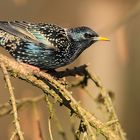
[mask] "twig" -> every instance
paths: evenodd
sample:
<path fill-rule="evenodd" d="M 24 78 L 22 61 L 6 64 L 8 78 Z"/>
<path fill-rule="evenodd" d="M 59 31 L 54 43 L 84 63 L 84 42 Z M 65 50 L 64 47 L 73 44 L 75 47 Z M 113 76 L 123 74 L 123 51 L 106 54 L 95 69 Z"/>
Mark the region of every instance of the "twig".
<path fill-rule="evenodd" d="M 51 121 L 50 123 L 51 118 L 48 118 L 48 126 L 50 137 L 51 140 L 53 140 L 53 138 L 51 128 Z"/>
<path fill-rule="evenodd" d="M 62 137 L 64 140 L 67 140 L 65 131 L 63 129 L 56 115 L 55 111 L 53 107 L 53 105 L 49 100 L 48 96 L 46 95 L 45 101 L 46 101 L 49 111 L 50 115 L 50 118 L 47 120 L 51 119 L 55 119 L 53 120 L 57 123 L 55 123 L 58 129 L 59 133 Z"/>
<path fill-rule="evenodd" d="M 87 133 L 85 132 L 84 131 L 82 140 L 88 140 Z"/>
<path fill-rule="evenodd" d="M 93 75 L 92 73 L 92 75 L 88 72 L 90 78 L 96 85 L 96 86 L 100 88 L 100 93 L 104 99 L 104 103 L 106 107 L 106 108 L 110 115 L 110 119 L 113 120 L 118 120 L 118 118 L 116 114 L 115 109 L 114 109 L 112 101 L 108 93 L 108 92 L 103 85 L 99 79 L 95 74 Z M 116 121 L 116 123 L 114 123 L 114 125 L 116 129 L 120 135 L 122 140 L 126 140 L 125 134 L 122 129 L 120 124 L 119 121 Z"/>
<path fill-rule="evenodd" d="M 119 121 L 117 120 L 112 120 L 107 122 L 106 121 L 106 126 L 109 126 Z"/>
<path fill-rule="evenodd" d="M 14 140 L 14 139 L 17 134 L 17 130 L 15 130 L 12 135 L 10 139 L 10 140 Z"/>
<path fill-rule="evenodd" d="M 28 103 L 35 103 L 36 101 L 36 103 L 43 99 L 44 99 L 44 95 L 39 95 L 41 96 L 27 98 L 23 98 L 18 100 L 16 100 L 17 110 L 20 109 L 20 108 Z M 8 115 L 12 110 L 10 107 L 9 109 L 10 105 L 9 103 L 3 103 L 5 104 L 1 104 L 0 107 L 0 117 L 5 116 L 3 115 Z"/>
<path fill-rule="evenodd" d="M 1 62 L 0 64 L 4 75 L 7 86 L 9 91 L 11 104 L 12 106 L 14 119 L 15 127 L 20 140 L 24 140 L 23 134 L 20 127 L 19 120 L 17 112 L 17 110 L 15 98 L 12 86 L 11 84 L 9 75 L 5 66 L 4 63 Z"/>
<path fill-rule="evenodd" d="M 50 118 L 53 118 L 54 116 L 54 111 L 52 103 L 50 102 L 47 95 L 46 94 L 45 100 L 47 104 L 49 110 L 50 116 Z"/>

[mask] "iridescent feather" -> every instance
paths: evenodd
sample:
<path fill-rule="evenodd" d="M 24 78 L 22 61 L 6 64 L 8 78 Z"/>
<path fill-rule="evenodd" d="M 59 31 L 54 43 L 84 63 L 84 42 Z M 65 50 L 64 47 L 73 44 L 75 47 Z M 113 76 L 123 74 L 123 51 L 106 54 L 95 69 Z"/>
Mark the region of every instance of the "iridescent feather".
<path fill-rule="evenodd" d="M 16 60 L 32 65 L 36 66 L 42 69 L 55 69 L 66 65 L 70 63 L 76 59 L 83 51 L 95 42 L 98 41 L 93 39 L 93 37 L 98 37 L 97 33 L 87 27 L 82 27 L 72 28 L 68 29 L 62 28 L 56 25 L 43 23 L 30 23 L 22 21 L 18 21 L 10 22 L 0 21 L 0 45 L 6 49 Z"/>

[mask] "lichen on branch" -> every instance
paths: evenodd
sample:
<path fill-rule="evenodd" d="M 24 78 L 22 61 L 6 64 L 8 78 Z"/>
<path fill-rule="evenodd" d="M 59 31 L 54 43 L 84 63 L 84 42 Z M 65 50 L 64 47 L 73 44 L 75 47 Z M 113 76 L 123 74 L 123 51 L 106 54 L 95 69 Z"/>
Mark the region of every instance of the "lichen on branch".
<path fill-rule="evenodd" d="M 124 133 L 118 121 L 118 117 L 117 116 L 110 97 L 107 90 L 105 88 L 102 84 L 98 77 L 94 74 L 89 73 L 87 69 L 87 65 L 85 65 L 75 68 L 71 70 L 68 70 L 61 72 L 46 73 L 42 71 L 37 72 L 32 69 L 29 70 L 28 68 L 19 63 L 14 60 L 10 59 L 4 55 L 0 54 L 0 63 L 4 65 L 4 66 L 11 76 L 13 76 L 26 81 L 27 82 L 39 88 L 48 96 L 48 95 L 52 97 L 59 103 L 67 108 L 71 111 L 71 115 L 76 114 L 76 115 L 84 124 L 87 129 L 87 135 L 92 139 L 96 139 L 96 134 L 94 130 L 93 132 L 94 129 L 99 133 L 103 135 L 106 139 L 111 140 L 125 140 L 126 138 Z M 102 122 L 102 121 L 82 107 L 74 98 L 71 93 L 63 83 L 62 85 L 62 79 L 60 79 L 60 78 L 68 76 L 75 76 L 78 75 L 83 76 L 83 80 L 79 82 L 79 85 L 86 86 L 87 86 L 88 82 L 88 80 L 91 80 L 97 87 L 100 91 L 100 93 L 102 96 L 104 100 L 104 104 L 107 110 L 111 117 L 110 118 L 109 122 L 107 123 Z M 17 102 L 17 106 L 26 103 L 26 100 L 21 99 L 21 101 L 19 100 L 15 101 Z M 43 99 L 43 97 L 42 96 L 36 99 L 36 101 Z M 30 99 L 30 101 L 34 101 L 34 99 Z M 114 123 L 109 123 L 110 122 L 112 122 Z M 25 101 L 24 103 L 22 102 Z"/>

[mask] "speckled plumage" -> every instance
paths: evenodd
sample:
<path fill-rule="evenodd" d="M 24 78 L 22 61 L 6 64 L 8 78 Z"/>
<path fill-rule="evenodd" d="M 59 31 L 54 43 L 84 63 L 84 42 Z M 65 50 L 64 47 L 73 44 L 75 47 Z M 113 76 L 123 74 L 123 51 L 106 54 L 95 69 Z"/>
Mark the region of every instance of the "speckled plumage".
<path fill-rule="evenodd" d="M 93 39 L 94 37 L 98 37 L 97 33 L 91 30 L 90 28 L 86 27 L 80 27 L 67 29 L 59 27 L 59 26 L 51 24 L 39 23 L 35 24 L 35 23 L 20 22 L 18 21 L 10 22 L 0 21 L 0 46 L 4 47 L 16 60 L 35 66 L 39 67 L 39 68 L 47 70 L 48 69 L 55 69 L 66 65 L 71 63 L 73 61 L 87 48 L 95 42 L 98 41 Z"/>

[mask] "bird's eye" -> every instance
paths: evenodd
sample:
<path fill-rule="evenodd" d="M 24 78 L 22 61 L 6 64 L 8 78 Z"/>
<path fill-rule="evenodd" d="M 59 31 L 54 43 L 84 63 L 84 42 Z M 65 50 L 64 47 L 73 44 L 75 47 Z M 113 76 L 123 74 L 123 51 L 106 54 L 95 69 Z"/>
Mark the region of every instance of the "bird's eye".
<path fill-rule="evenodd" d="M 93 35 L 88 33 L 85 33 L 84 36 L 85 38 L 89 38 L 93 37 Z"/>

